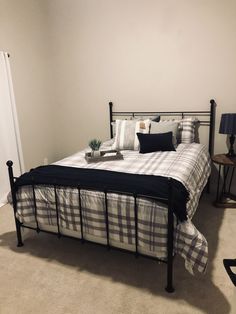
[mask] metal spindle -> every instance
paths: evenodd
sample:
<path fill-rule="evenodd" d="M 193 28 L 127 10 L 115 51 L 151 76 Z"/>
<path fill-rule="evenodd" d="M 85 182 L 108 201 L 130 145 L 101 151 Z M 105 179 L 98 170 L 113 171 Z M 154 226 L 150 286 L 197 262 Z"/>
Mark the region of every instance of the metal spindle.
<path fill-rule="evenodd" d="M 106 220 L 105 218 L 106 224 L 106 231 L 107 243 L 107 247 L 109 251 L 110 249 L 109 233 L 109 225 L 108 210 L 108 204 L 107 195 L 107 191 L 104 191 L 105 199 L 105 216 Z"/>
<path fill-rule="evenodd" d="M 133 196 L 134 198 L 134 209 L 135 225 L 135 254 L 136 258 L 137 258 L 139 254 L 138 249 L 138 217 L 137 202 L 137 196 L 134 192 Z"/>
<path fill-rule="evenodd" d="M 84 243 L 83 228 L 83 223 L 82 208 L 81 194 L 81 190 L 79 186 L 78 188 L 79 204 L 80 217 L 80 221 L 81 237 L 81 242 Z"/>
<path fill-rule="evenodd" d="M 111 102 L 109 102 L 109 111 L 110 125 L 110 137 L 112 140 L 113 136 L 113 128 L 112 124 L 113 118 L 113 110 L 112 112 L 113 103 Z"/>
<path fill-rule="evenodd" d="M 58 232 L 57 233 L 59 239 L 61 236 L 60 228 L 59 223 L 59 215 L 58 204 L 58 200 L 56 187 L 54 184 L 55 203 L 56 209 L 57 225 Z"/>
<path fill-rule="evenodd" d="M 36 230 L 38 234 L 40 231 L 40 230 L 37 217 L 37 207 L 36 200 L 35 191 L 35 187 L 33 183 L 32 186 L 33 195 L 34 209 L 34 213 L 36 225 Z"/>
<path fill-rule="evenodd" d="M 170 293 L 174 292 L 173 283 L 173 204 L 172 185 L 172 179 L 168 177 L 168 191 L 169 189 L 168 198 L 168 226 L 167 245 L 167 283 L 166 290 L 169 294 Z"/>

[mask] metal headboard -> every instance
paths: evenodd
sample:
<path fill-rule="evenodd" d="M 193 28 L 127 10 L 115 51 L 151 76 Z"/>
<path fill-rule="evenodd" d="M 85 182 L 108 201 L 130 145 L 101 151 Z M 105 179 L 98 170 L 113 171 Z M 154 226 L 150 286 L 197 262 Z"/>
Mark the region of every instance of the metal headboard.
<path fill-rule="evenodd" d="M 199 121 L 199 125 L 209 127 L 208 147 L 210 156 L 212 156 L 214 151 L 214 137 L 215 123 L 215 119 L 216 103 L 214 99 L 210 99 L 210 110 L 206 111 L 169 111 L 171 112 L 165 111 L 148 112 L 144 111 L 113 111 L 113 103 L 109 102 L 110 127 L 110 137 L 113 138 L 113 127 L 112 122 L 114 122 L 116 117 L 132 118 L 137 117 L 153 117 L 158 115 L 163 116 L 174 116 L 183 118 L 189 116 L 193 116 L 202 117 Z"/>

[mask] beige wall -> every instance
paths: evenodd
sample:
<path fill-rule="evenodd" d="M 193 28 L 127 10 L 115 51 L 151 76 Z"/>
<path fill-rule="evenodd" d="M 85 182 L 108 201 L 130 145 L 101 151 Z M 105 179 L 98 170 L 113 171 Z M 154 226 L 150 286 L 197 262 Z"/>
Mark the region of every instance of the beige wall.
<path fill-rule="evenodd" d="M 43 162 L 43 157 L 48 157 L 50 162 L 83 148 L 92 137 L 104 139 L 109 138 L 108 111 L 108 101 L 113 101 L 117 110 L 157 110 L 196 109 L 207 110 L 210 98 L 215 98 L 218 104 L 216 130 L 216 152 L 226 151 L 226 136 L 218 134 L 219 117 L 222 112 L 236 112 L 236 60 L 235 56 L 236 46 L 236 2 L 216 0 L 165 0 L 0 0 L 0 49 L 11 53 L 11 63 L 25 159 L 27 168 Z"/>
<path fill-rule="evenodd" d="M 108 101 L 112 99 L 117 109 L 154 110 L 198 109 L 206 110 L 210 99 L 215 98 L 218 104 L 216 127 L 216 152 L 226 152 L 226 136 L 218 134 L 219 117 L 222 112 L 231 112 L 236 110 L 236 60 L 235 56 L 236 46 L 236 1 L 206 0 L 202 1 L 190 0 L 175 1 L 145 0 L 51 0 L 47 2 L 50 25 L 50 34 L 54 49 L 54 64 L 58 78 L 57 83 L 57 96 L 60 126 L 58 133 L 58 158 L 83 147 L 94 136 L 104 139 L 108 137 Z"/>
<path fill-rule="evenodd" d="M 42 164 L 44 157 L 48 157 L 51 162 L 54 158 L 55 151 L 54 142 L 54 123 L 52 111 L 53 109 L 53 99 L 51 74 L 51 70 L 49 62 L 50 50 L 48 38 L 48 26 L 45 11 L 44 1 L 32 0 L 0 0 L 0 50 L 6 51 L 10 53 L 10 59 L 19 123 L 26 169 Z"/>

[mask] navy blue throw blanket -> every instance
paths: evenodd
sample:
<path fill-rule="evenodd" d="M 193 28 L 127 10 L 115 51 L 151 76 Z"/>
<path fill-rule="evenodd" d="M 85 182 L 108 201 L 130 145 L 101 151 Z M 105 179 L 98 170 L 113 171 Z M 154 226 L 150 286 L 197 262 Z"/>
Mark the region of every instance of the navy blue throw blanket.
<path fill-rule="evenodd" d="M 168 178 L 160 176 L 148 175 L 133 174 L 111 171 L 91 169 L 78 168 L 53 165 L 46 166 L 41 166 L 31 170 L 31 171 L 24 174 L 17 179 L 15 183 L 16 187 L 27 185 L 36 184 L 77 187 L 80 186 L 85 189 L 90 188 L 96 190 L 110 190 L 120 192 L 134 193 L 154 197 L 165 199 L 168 199 L 169 187 Z M 173 210 L 179 220 L 183 221 L 187 219 L 186 206 L 188 199 L 188 193 L 183 185 L 178 181 L 172 178 L 172 188 Z M 167 200 L 160 200 L 160 202 L 167 204 Z"/>

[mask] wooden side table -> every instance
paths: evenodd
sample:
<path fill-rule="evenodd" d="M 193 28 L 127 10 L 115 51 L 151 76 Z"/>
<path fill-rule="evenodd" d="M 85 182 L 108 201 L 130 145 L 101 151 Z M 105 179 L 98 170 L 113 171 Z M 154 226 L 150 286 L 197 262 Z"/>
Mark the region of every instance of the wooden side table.
<path fill-rule="evenodd" d="M 213 155 L 212 160 L 214 163 L 219 165 L 218 175 L 217 188 L 216 200 L 214 201 L 214 205 L 217 207 L 236 207 L 236 195 L 231 194 L 231 187 L 234 174 L 234 172 L 236 165 L 236 158 L 234 157 L 229 157 L 224 154 Z M 223 169 L 223 180 L 222 187 L 220 187 L 220 181 L 222 169 Z"/>

